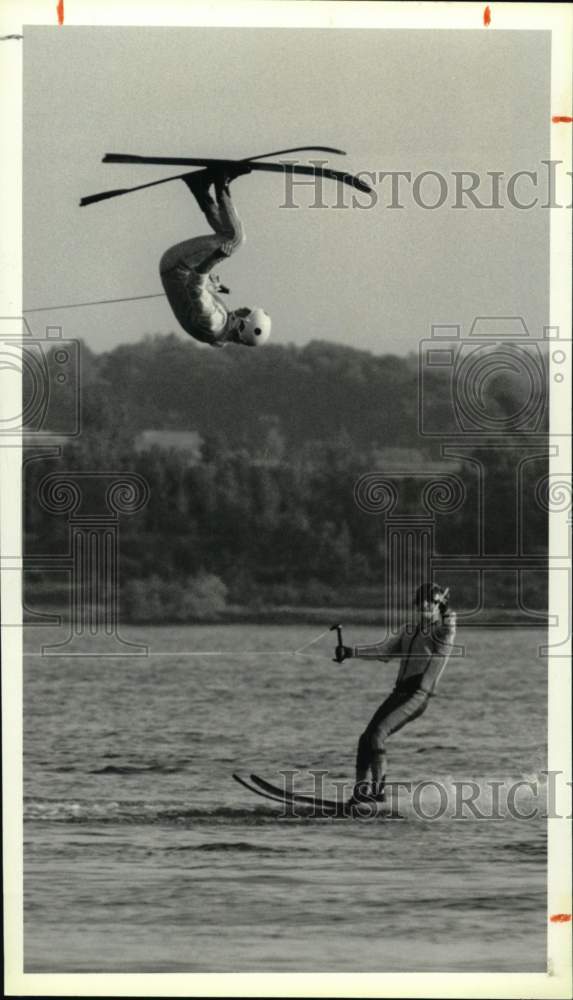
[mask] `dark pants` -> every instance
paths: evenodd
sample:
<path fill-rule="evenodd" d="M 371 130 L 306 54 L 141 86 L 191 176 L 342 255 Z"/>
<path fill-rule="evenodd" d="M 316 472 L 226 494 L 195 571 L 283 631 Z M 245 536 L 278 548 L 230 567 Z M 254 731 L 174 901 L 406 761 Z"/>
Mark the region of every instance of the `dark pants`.
<path fill-rule="evenodd" d="M 419 688 L 419 678 L 414 678 L 394 690 L 376 711 L 359 740 L 356 763 L 356 785 L 363 785 L 370 770 L 372 777 L 373 792 L 377 793 L 385 783 L 387 758 L 385 748 L 385 741 L 387 737 L 418 717 L 427 709 L 430 695 Z"/>

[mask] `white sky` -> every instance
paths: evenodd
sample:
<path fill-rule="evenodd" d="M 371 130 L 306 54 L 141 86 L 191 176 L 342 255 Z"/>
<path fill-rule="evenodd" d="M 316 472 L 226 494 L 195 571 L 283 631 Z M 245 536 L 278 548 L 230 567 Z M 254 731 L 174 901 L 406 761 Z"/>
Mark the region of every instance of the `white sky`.
<path fill-rule="evenodd" d="M 451 193 L 445 206 L 432 212 L 415 206 L 406 185 L 403 211 L 390 210 L 388 181 L 378 188 L 379 204 L 368 210 L 335 210 L 336 186 L 327 182 L 324 190 L 329 209 L 311 210 L 312 194 L 301 193 L 301 210 L 283 210 L 284 181 L 275 175 L 252 175 L 234 182 L 233 193 L 247 230 L 247 246 L 220 271 L 232 291 L 230 306 L 262 305 L 272 314 L 274 342 L 302 343 L 321 338 L 382 353 L 412 351 L 435 323 L 470 324 L 475 315 L 522 315 L 535 337 L 548 320 L 548 211 L 542 210 L 453 211 L 453 170 L 542 171 L 541 160 L 550 158 L 549 33 L 503 32 L 184 28 L 26 27 L 24 66 L 24 305 L 28 307 L 161 292 L 157 263 L 168 245 L 206 231 L 205 223 L 183 185 L 176 183 L 80 209 L 79 197 L 105 189 L 132 185 L 179 172 L 178 168 L 101 164 L 105 151 L 160 155 L 244 156 L 277 148 L 315 143 L 343 147 L 350 156 L 331 159 L 331 165 L 357 170 L 437 170 L 448 174 Z M 165 299 L 29 316 L 35 333 L 48 323 L 63 325 L 64 336 L 83 337 L 93 350 L 107 349 L 150 333 L 179 330 Z M 429 184 L 422 194 L 430 200 L 436 190 Z"/>

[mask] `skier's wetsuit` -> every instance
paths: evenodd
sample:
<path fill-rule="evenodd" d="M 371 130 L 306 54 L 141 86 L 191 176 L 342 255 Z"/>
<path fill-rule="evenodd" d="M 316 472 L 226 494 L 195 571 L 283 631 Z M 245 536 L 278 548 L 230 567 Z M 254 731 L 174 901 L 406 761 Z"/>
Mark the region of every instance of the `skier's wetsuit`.
<path fill-rule="evenodd" d="M 449 658 L 455 634 L 455 612 L 447 612 L 441 622 L 426 626 L 418 625 L 413 632 L 405 627 L 395 637 L 379 643 L 352 647 L 352 655 L 361 658 L 373 658 L 385 661 L 400 656 L 401 663 L 394 690 L 376 711 L 360 739 L 357 753 L 356 774 L 357 784 L 364 781 L 370 769 L 378 782 L 384 782 L 386 759 L 384 744 L 387 737 L 422 714 L 426 709 Z"/>
<path fill-rule="evenodd" d="M 221 347 L 230 340 L 228 328 L 229 312 L 218 293 L 223 288 L 218 279 L 210 273 L 217 263 L 232 255 L 245 241 L 243 226 L 232 202 L 227 186 L 218 186 L 216 201 L 208 192 L 207 188 L 197 188 L 197 184 L 184 179 L 196 197 L 214 233 L 189 239 L 173 246 L 164 253 L 160 263 L 160 276 L 167 298 L 178 321 L 186 332 L 199 341 Z"/>

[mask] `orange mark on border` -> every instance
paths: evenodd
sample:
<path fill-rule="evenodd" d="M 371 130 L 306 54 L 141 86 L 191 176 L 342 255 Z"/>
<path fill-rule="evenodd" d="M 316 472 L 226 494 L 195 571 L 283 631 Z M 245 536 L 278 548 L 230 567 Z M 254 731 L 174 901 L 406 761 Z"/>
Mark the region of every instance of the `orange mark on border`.
<path fill-rule="evenodd" d="M 483 15 L 483 22 L 486 27 L 490 25 L 491 21 L 491 10 L 489 5 L 485 7 Z"/>
<path fill-rule="evenodd" d="M 571 922 L 572 918 L 572 913 L 558 913 L 550 916 L 550 921 L 556 923 L 564 923 Z"/>
<path fill-rule="evenodd" d="M 64 22 L 64 0 L 59 0 L 57 7 L 57 11 L 58 23 L 61 27 Z"/>
<path fill-rule="evenodd" d="M 573 123 L 573 117 L 569 116 L 555 115 L 551 117 L 553 123 Z"/>

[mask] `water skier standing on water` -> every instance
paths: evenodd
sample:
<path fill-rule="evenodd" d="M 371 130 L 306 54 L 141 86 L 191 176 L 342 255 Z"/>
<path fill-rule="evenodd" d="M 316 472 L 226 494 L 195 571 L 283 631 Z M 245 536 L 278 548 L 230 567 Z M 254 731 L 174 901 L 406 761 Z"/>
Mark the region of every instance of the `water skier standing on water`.
<path fill-rule="evenodd" d="M 258 347 L 270 337 L 271 319 L 263 309 L 243 307 L 233 311 L 228 310 L 220 296 L 230 291 L 211 272 L 216 265 L 232 255 L 245 241 L 243 226 L 231 200 L 229 184 L 232 179 L 251 172 L 248 166 L 238 165 L 233 167 L 190 173 L 181 178 L 192 193 L 214 232 L 208 235 L 196 237 L 175 245 L 166 251 L 160 262 L 160 274 L 163 287 L 174 314 L 184 330 L 196 339 L 215 347 L 223 347 L 229 342 Z M 212 185 L 214 189 L 215 197 L 208 191 Z"/>
<path fill-rule="evenodd" d="M 394 690 L 376 711 L 359 740 L 356 763 L 356 775 L 353 799 L 357 801 L 368 799 L 384 802 L 387 764 L 385 744 L 387 737 L 418 717 L 426 710 L 450 655 L 455 634 L 456 614 L 448 608 L 449 588 L 445 590 L 436 584 L 425 583 L 419 587 L 414 596 L 414 603 L 418 616 L 418 622 L 413 633 L 404 626 L 395 637 L 372 645 L 338 646 L 335 654 L 340 662 L 349 657 L 377 659 L 385 662 L 392 658 L 400 658 L 401 663 Z M 370 785 L 367 778 L 370 772 L 371 778 Z"/>

